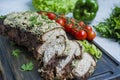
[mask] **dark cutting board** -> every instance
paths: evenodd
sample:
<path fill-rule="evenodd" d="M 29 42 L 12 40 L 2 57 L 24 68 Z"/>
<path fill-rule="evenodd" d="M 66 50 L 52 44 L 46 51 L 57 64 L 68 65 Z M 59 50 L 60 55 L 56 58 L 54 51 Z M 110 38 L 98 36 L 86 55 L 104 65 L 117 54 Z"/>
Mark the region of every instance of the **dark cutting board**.
<path fill-rule="evenodd" d="M 38 80 L 42 79 L 40 77 L 40 75 L 37 71 L 38 67 L 36 66 L 38 66 L 38 62 L 32 57 L 29 56 L 34 56 L 29 52 L 27 52 L 27 49 L 16 45 L 17 46 L 12 46 L 10 40 L 9 40 L 4 37 L 0 36 L 0 60 L 1 64 L 0 67 L 2 68 L 1 70 L 4 80 Z M 21 65 L 29 62 L 33 62 L 34 66 L 34 69 L 31 71 L 21 71 L 20 67 L 23 66 Z M 18 58 L 15 57 L 11 55 L 12 51 L 16 49 L 20 49 L 22 51 Z"/>
<path fill-rule="evenodd" d="M 37 71 L 38 67 L 36 66 L 38 66 L 38 62 L 35 60 L 30 52 L 27 52 L 26 48 L 21 47 L 16 45 L 17 46 L 12 46 L 11 43 L 11 41 L 4 37 L 0 36 L 0 71 L 2 72 L 2 76 L 4 80 L 43 80 L 40 78 L 40 74 Z M 98 45 L 94 42 L 93 42 L 96 46 L 102 50 L 103 52 L 102 58 L 97 62 L 97 66 L 95 71 L 91 77 L 90 76 L 89 80 L 106 80 L 104 79 L 108 80 L 109 79 L 120 80 L 120 63 L 118 62 L 106 52 Z M 22 64 L 30 62 L 31 60 L 34 64 L 34 69 L 31 71 L 26 71 L 24 72 L 20 70 L 20 68 Z M 17 59 L 16 57 L 15 57 L 11 55 L 11 53 L 14 49 L 18 49 L 18 48 L 23 51 L 22 52 Z M 0 79 L 1 80 L 1 77 Z"/>

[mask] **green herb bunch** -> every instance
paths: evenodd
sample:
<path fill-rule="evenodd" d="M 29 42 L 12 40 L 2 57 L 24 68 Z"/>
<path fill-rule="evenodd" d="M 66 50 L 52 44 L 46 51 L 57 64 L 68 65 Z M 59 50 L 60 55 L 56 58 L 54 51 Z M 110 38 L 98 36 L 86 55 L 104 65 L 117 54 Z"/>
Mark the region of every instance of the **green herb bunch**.
<path fill-rule="evenodd" d="M 120 41 L 120 8 L 119 7 L 115 7 L 112 12 L 109 18 L 105 19 L 105 22 L 100 22 L 99 24 L 95 26 L 96 31 L 100 33 L 101 35 L 102 36 L 108 38 L 112 38 L 118 41 L 119 43 Z"/>

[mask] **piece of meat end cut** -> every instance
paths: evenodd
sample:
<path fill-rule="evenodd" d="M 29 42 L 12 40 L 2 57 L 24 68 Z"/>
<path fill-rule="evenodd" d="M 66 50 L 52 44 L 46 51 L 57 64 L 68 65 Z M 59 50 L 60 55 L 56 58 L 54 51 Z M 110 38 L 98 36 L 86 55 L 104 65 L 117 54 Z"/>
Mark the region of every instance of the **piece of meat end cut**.
<path fill-rule="evenodd" d="M 96 62 L 92 56 L 88 53 L 83 53 L 82 59 L 80 60 L 76 60 L 72 61 L 72 65 L 74 68 L 73 67 L 72 73 L 75 79 L 78 80 L 87 80 L 87 79 L 94 71 L 96 66 Z"/>
<path fill-rule="evenodd" d="M 38 60 L 42 58 L 44 51 L 44 49 L 46 49 L 48 45 L 48 43 L 52 43 L 53 42 L 58 38 L 60 37 L 58 36 L 64 36 L 64 41 L 61 41 L 61 43 L 65 41 L 66 38 L 67 40 L 66 34 L 62 27 L 54 21 L 52 21 L 48 19 L 44 19 L 41 15 L 36 13 L 37 12 L 20 12 L 18 13 L 12 13 L 7 15 L 5 19 L 0 21 L 0 34 L 7 36 L 10 39 L 14 41 L 19 45 L 21 45 L 27 47 L 29 51 L 33 52 L 36 59 Z M 38 21 L 39 25 L 33 24 L 33 26 L 29 25 L 31 24 L 30 18 L 31 20 L 32 18 L 36 18 L 35 19 L 37 23 Z M 65 44 L 64 42 L 63 44 Z"/>

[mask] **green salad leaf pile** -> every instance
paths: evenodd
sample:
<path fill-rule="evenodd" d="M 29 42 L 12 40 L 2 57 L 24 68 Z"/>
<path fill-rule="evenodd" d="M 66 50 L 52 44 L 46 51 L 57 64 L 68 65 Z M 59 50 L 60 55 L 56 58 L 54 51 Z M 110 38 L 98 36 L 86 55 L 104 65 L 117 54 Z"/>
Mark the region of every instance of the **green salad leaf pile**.
<path fill-rule="evenodd" d="M 82 40 L 84 41 L 79 41 L 82 45 L 84 49 L 84 51 L 89 53 L 97 60 L 99 60 L 101 58 L 102 54 L 102 53 L 95 45 L 90 43 L 86 40 Z"/>
<path fill-rule="evenodd" d="M 75 4 L 77 0 L 32 0 L 32 3 L 34 7 L 37 11 L 46 11 L 55 12 L 61 14 L 66 14 L 73 11 Z"/>

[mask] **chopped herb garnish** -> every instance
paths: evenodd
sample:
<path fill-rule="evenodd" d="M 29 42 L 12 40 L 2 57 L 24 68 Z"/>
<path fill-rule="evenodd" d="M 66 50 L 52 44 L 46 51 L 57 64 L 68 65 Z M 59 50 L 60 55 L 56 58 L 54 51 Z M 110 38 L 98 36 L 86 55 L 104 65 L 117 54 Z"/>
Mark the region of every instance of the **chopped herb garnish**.
<path fill-rule="evenodd" d="M 40 16 L 44 19 L 48 19 L 48 17 L 44 15 L 42 15 Z"/>
<path fill-rule="evenodd" d="M 34 26 L 37 21 L 37 16 L 31 16 L 33 17 L 29 17 L 31 18 L 29 19 L 31 27 L 35 27 Z"/>
<path fill-rule="evenodd" d="M 21 67 L 22 72 L 23 71 L 29 71 L 33 69 L 33 64 L 34 63 L 30 62 L 26 64 L 23 64 Z"/>
<path fill-rule="evenodd" d="M 34 16 L 30 17 L 29 21 L 32 21 L 37 20 L 37 16 Z"/>
<path fill-rule="evenodd" d="M 15 57 L 18 57 L 21 52 L 21 50 L 17 49 L 16 49 L 12 51 L 12 55 Z"/>
<path fill-rule="evenodd" d="M 47 23 L 53 23 L 53 21 L 51 20 L 47 20 Z"/>
<path fill-rule="evenodd" d="M 39 16 L 31 16 L 33 17 L 29 17 L 31 18 L 29 19 L 31 27 L 34 27 L 34 25 L 42 25 L 42 23 L 37 21 L 37 17 Z"/>
<path fill-rule="evenodd" d="M 20 19 L 22 17 L 19 16 L 16 18 Z"/>
<path fill-rule="evenodd" d="M 10 43 L 11 47 L 12 46 L 16 45 L 16 43 L 12 41 Z"/>
<path fill-rule="evenodd" d="M 42 25 L 44 23 L 40 22 L 37 22 L 36 25 Z"/>
<path fill-rule="evenodd" d="M 7 17 L 5 16 L 0 16 L 0 19 L 5 19 Z"/>
<path fill-rule="evenodd" d="M 52 80 L 59 80 L 59 78 L 58 77 L 54 77 L 54 79 Z"/>

